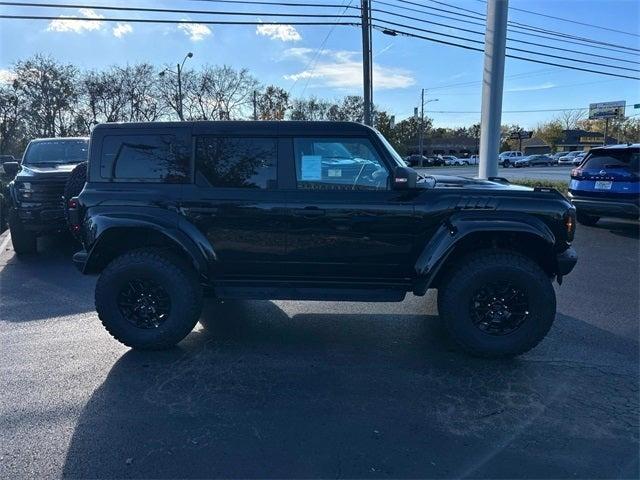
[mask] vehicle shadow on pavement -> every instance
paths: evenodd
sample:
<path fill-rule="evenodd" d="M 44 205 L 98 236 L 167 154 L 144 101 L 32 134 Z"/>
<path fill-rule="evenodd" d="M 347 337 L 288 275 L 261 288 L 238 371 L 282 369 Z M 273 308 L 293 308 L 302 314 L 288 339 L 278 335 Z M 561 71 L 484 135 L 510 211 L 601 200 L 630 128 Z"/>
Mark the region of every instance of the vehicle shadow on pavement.
<path fill-rule="evenodd" d="M 628 221 L 603 219 L 596 224 L 595 228 L 604 229 L 608 230 L 612 234 L 628 238 L 636 239 L 640 239 L 640 223 L 636 221 Z"/>
<path fill-rule="evenodd" d="M 638 430 L 632 428 L 637 383 L 613 372 L 603 372 L 576 365 L 530 360 L 493 361 L 473 359 L 452 350 L 435 315 L 307 313 L 290 316 L 274 302 L 239 302 L 206 308 L 202 321 L 208 328 L 196 330 L 172 350 L 161 352 L 126 352 L 113 366 L 103 383 L 93 394 L 79 418 L 69 446 L 63 477 L 101 478 L 324 477 L 556 477 L 633 476 L 637 471 Z M 562 320 L 567 328 L 590 328 L 584 323 L 566 316 Z"/>
<path fill-rule="evenodd" d="M 39 250 L 37 254 L 18 257 L 12 252 L 3 252 L 0 263 L 0 320 L 10 322 L 24 322 L 73 315 L 93 310 L 93 291 L 95 284 L 95 278 L 81 275 L 72 264 L 71 257 L 79 248 L 68 235 L 39 239 Z"/>

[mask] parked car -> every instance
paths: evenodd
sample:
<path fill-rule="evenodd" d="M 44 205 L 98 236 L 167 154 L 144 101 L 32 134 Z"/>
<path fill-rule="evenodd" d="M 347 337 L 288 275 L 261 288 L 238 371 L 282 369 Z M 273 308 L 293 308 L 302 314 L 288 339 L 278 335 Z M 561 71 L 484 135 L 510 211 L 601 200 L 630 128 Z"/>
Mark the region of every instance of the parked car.
<path fill-rule="evenodd" d="M 580 154 L 584 152 L 580 151 L 572 151 L 567 153 L 566 153 L 558 159 L 558 165 L 573 165 L 573 161 L 576 156 Z"/>
<path fill-rule="evenodd" d="M 554 162 L 557 166 L 559 160 L 561 157 L 566 155 L 566 152 L 556 152 L 558 153 L 554 153 L 551 157 L 554 161 Z"/>
<path fill-rule="evenodd" d="M 32 140 L 28 145 L 21 162 L 5 162 L 4 167 L 7 174 L 16 177 L 8 184 L 9 202 L 8 221 L 14 250 L 18 256 L 36 252 L 37 248 L 37 237 L 66 230 L 66 223 L 63 197 L 70 178 L 75 177 L 72 173 L 82 162 L 86 162 L 88 153 L 88 138 L 48 138 Z M 84 184 L 84 177 L 79 188 L 75 188 L 67 192 L 68 196 L 77 195 Z"/>
<path fill-rule="evenodd" d="M 523 156 L 522 152 L 518 151 L 506 151 L 499 154 L 498 159 L 498 164 L 504 167 L 508 167 L 514 164 L 516 160 L 521 159 Z"/>
<path fill-rule="evenodd" d="M 3 175 L 5 172 L 3 167 L 4 163 L 11 162 L 15 162 L 15 160 L 14 156 L 10 155 L 0 155 L 0 175 Z"/>
<path fill-rule="evenodd" d="M 575 166 L 579 166 L 585 158 L 587 154 L 587 152 L 580 152 L 579 154 L 574 157 L 573 156 L 572 163 Z"/>
<path fill-rule="evenodd" d="M 426 156 L 417 154 L 413 154 L 405 158 L 406 164 L 411 167 L 418 168 L 430 166 L 430 159 Z"/>
<path fill-rule="evenodd" d="M 602 216 L 637 219 L 639 217 L 640 177 L 639 165 L 640 161 L 640 144 L 624 144 L 595 148 L 591 149 L 580 166 L 572 170 L 568 196 L 577 209 L 577 220 L 581 223 L 587 225 L 595 225 Z"/>
<path fill-rule="evenodd" d="M 469 163 L 466 159 L 462 159 L 452 155 L 446 155 L 442 156 L 445 165 L 452 166 L 456 166 L 469 165 Z"/>
<path fill-rule="evenodd" d="M 514 356 L 533 348 L 546 334 L 555 318 L 555 292 L 551 282 L 569 273 L 577 261 L 573 241 L 575 210 L 556 190 L 534 189 L 498 182 L 453 176 L 421 175 L 407 166 L 378 131 L 359 124 L 342 122 L 183 122 L 175 123 L 105 124 L 94 127 L 90 144 L 88 182 L 79 197 L 70 200 L 69 220 L 80 235 L 83 247 L 72 259 L 84 274 L 99 274 L 95 296 L 96 308 L 103 325 L 120 342 L 137 349 L 169 348 L 185 337 L 199 320 L 204 295 L 219 299 L 284 299 L 352 301 L 403 301 L 407 292 L 423 296 L 429 288 L 438 288 L 439 313 L 453 339 L 470 353 L 492 357 Z M 351 157 L 345 166 L 324 157 L 326 143 L 340 143 Z"/>
<path fill-rule="evenodd" d="M 540 166 L 551 166 L 555 164 L 553 159 L 547 155 L 539 154 L 534 155 L 530 155 L 517 160 L 514 163 L 514 167 L 519 168 L 519 167 Z"/>
<path fill-rule="evenodd" d="M 471 155 L 467 160 L 469 165 L 478 165 L 480 161 L 479 159 L 479 155 Z"/>

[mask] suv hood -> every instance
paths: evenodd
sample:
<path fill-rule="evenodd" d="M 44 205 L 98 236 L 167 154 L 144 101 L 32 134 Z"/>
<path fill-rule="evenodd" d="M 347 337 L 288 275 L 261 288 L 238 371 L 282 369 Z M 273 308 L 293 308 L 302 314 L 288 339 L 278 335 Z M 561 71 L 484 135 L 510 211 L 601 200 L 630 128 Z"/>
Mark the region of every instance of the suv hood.
<path fill-rule="evenodd" d="M 33 180 L 37 181 L 41 179 L 55 178 L 68 177 L 73 170 L 78 165 L 76 162 L 71 164 L 63 164 L 48 166 L 23 165 L 21 169 L 16 176 L 17 180 L 24 179 Z"/>
<path fill-rule="evenodd" d="M 533 188 L 512 184 L 505 181 L 492 180 L 494 181 L 460 176 L 438 175 L 428 175 L 419 185 L 425 184 L 426 188 L 455 188 L 491 190 L 531 191 L 533 191 Z"/>

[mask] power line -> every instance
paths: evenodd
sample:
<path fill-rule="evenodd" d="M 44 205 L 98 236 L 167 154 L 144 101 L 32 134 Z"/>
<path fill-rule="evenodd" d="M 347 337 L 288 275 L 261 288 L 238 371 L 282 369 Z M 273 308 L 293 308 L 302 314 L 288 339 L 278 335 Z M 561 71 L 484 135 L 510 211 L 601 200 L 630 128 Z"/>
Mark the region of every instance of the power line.
<path fill-rule="evenodd" d="M 605 65 L 601 63 L 587 60 L 575 59 L 568 58 L 548 53 L 533 51 L 530 50 L 506 46 L 507 50 L 527 53 L 540 56 L 568 61 L 572 62 L 622 70 L 640 73 L 640 70 L 616 65 Z M 407 25 L 378 18 L 374 18 L 375 21 L 384 22 L 391 25 L 410 29 L 446 37 L 482 45 L 484 45 L 484 41 L 469 39 L 468 38 L 455 35 L 436 32 L 418 27 Z"/>
<path fill-rule="evenodd" d="M 509 9 L 526 13 L 533 15 L 539 16 L 566 22 L 579 25 L 586 26 L 599 29 L 618 33 L 638 37 L 640 37 L 640 35 L 638 34 L 610 28 L 578 21 L 561 17 L 545 14 L 524 9 L 510 6 Z M 482 0 L 475 0 L 481 3 L 486 3 L 486 1 Z M 435 1 L 433 0 L 427 0 L 430 1 Z"/>
<path fill-rule="evenodd" d="M 507 37 L 510 42 L 515 42 L 550 49 L 564 51 L 577 54 L 601 58 L 621 62 L 636 64 L 640 64 L 640 62 L 637 61 L 602 55 L 554 46 L 541 44 L 513 38 Z M 443 23 L 431 21 L 385 10 L 381 9 L 373 8 L 372 11 L 407 19 L 414 21 L 419 21 L 423 23 L 431 24 L 447 28 L 451 28 L 451 26 Z M 474 34 L 477 35 L 484 36 L 484 32 L 459 27 L 455 27 L 456 30 Z M 429 33 L 438 34 L 438 32 L 432 31 L 428 31 Z"/>
<path fill-rule="evenodd" d="M 635 80 L 640 80 L 640 77 L 634 77 L 627 75 L 617 74 L 619 73 L 604 72 L 596 70 L 561 64 L 523 57 L 515 55 L 507 54 L 506 57 L 540 64 L 553 66 L 578 71 L 582 71 L 597 74 Z M 427 40 L 436 43 L 443 44 L 474 51 L 484 52 L 484 49 L 469 46 L 425 36 L 386 27 L 382 25 L 373 25 L 378 30 L 384 32 L 390 32 L 396 35 L 400 35 Z"/>
<path fill-rule="evenodd" d="M 518 22 L 509 21 L 510 31 L 517 33 L 543 38 L 554 41 L 578 44 L 579 45 L 586 46 L 581 43 L 577 43 L 576 41 L 599 45 L 592 47 L 609 50 L 613 47 L 619 49 L 634 51 L 640 51 L 639 49 L 621 45 L 614 44 L 568 34 L 561 32 L 546 29 Z M 393 0 L 404 5 L 390 4 L 380 0 L 375 0 L 377 3 L 421 13 L 428 13 L 432 16 L 436 16 L 460 22 L 482 26 L 485 27 L 485 15 L 475 12 L 477 16 L 473 16 L 461 13 L 456 11 L 428 6 L 408 0 Z M 465 20 L 440 14 L 433 13 L 432 10 L 448 13 L 469 19 L 475 20 L 479 20 L 483 23 Z M 404 6 L 408 4 L 420 7 L 421 10 Z M 528 33 L 530 31 L 547 34 L 551 36 L 545 36 L 533 33 Z M 527 30 L 527 33 L 516 31 L 515 28 L 520 29 Z M 461 9 L 460 7 L 450 6 L 453 8 Z"/>
<path fill-rule="evenodd" d="M 309 3 L 287 2 L 265 1 L 237 0 L 186 0 L 188 1 L 213 3 L 234 4 L 268 5 L 271 6 L 286 6 L 305 7 L 328 8 L 342 8 L 343 4 L 327 4 Z M 347 7 L 358 10 L 360 9 L 357 7 Z"/>
<path fill-rule="evenodd" d="M 319 18 L 334 18 L 339 15 L 325 14 L 310 14 L 288 13 L 256 12 L 238 12 L 220 11 L 202 10 L 180 9 L 149 8 L 145 7 L 120 7 L 96 5 L 59 4 L 41 3 L 31 2 L 25 3 L 4 1 L 0 1 L 0 5 L 29 7 L 48 8 L 77 9 L 82 8 L 96 10 L 116 11 L 139 12 L 196 14 L 219 15 L 242 16 L 286 17 Z M 342 15 L 341 18 L 360 18 L 360 15 Z M 65 19 L 70 17 L 64 17 Z"/>
<path fill-rule="evenodd" d="M 316 54 L 312 60 L 307 66 L 304 70 L 308 70 L 310 66 L 312 66 L 311 71 L 306 81 L 300 96 L 303 97 L 306 90 L 308 86 L 313 73 L 317 65 L 317 62 L 324 47 L 329 38 L 333 32 L 335 28 L 333 25 L 321 43 L 319 48 L 316 52 Z M 349 0 L 348 4 L 344 8 L 341 15 L 343 15 L 351 6 L 354 0 Z M 299 77 L 296 77 L 296 79 L 290 90 L 294 87 Z"/>
<path fill-rule="evenodd" d="M 193 24 L 216 25 L 306 25 L 316 26 L 329 25 L 359 27 L 361 23 L 355 22 L 326 22 L 275 21 L 270 22 L 252 21 L 191 20 L 163 19 L 120 18 L 109 18 L 75 17 L 44 16 L 26 15 L 7 15 L 1 14 L 0 19 L 33 20 L 58 20 L 71 21 L 110 22 L 146 23 L 169 24 Z"/>

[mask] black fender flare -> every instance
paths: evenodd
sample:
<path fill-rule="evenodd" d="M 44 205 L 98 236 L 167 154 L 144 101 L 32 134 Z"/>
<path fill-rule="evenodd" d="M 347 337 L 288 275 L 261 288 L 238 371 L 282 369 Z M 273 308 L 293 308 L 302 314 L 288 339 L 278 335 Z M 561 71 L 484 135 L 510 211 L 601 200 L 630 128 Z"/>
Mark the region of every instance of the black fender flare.
<path fill-rule="evenodd" d="M 217 260 L 214 250 L 201 232 L 194 228 L 186 232 L 179 228 L 175 220 L 141 215 L 107 214 L 97 214 L 90 217 L 90 224 L 86 226 L 88 242 L 91 246 L 86 255 L 82 269 L 82 273 L 92 273 L 99 262 L 100 254 L 109 238 L 118 231 L 138 232 L 151 231 L 160 235 L 180 249 L 188 258 L 193 266 L 199 274 L 206 277 L 210 274 L 211 264 Z"/>
<path fill-rule="evenodd" d="M 532 215 L 523 214 L 505 215 L 502 211 L 491 214 L 484 212 L 480 215 L 470 212 L 453 215 L 442 223 L 420 254 L 415 264 L 415 272 L 418 280 L 413 292 L 418 295 L 423 295 L 457 246 L 466 238 L 475 233 L 491 233 L 498 232 L 528 234 L 538 239 L 552 249 L 556 240 L 555 236 L 547 224 Z"/>

